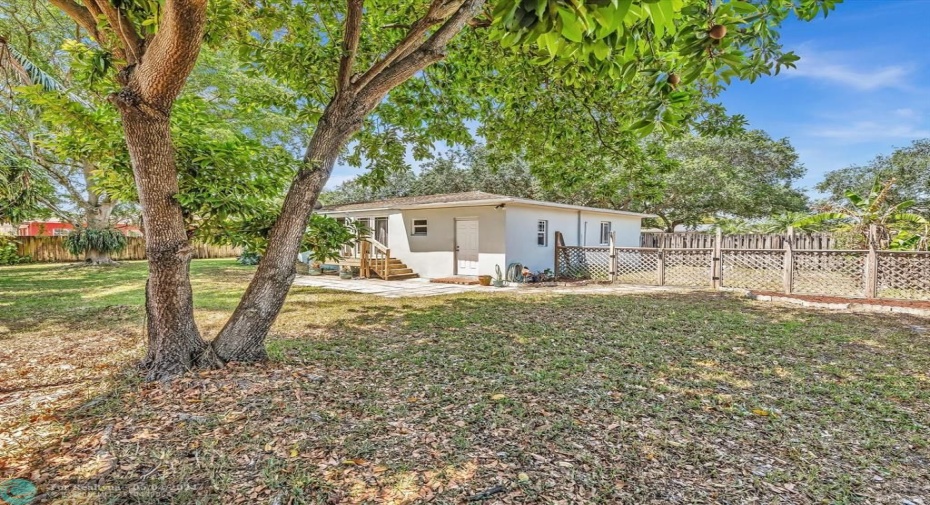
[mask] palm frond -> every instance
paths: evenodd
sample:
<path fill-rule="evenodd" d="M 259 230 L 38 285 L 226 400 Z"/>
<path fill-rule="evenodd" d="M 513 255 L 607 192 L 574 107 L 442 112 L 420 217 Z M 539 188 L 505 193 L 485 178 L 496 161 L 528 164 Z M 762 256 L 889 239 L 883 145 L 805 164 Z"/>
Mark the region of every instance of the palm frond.
<path fill-rule="evenodd" d="M 6 42 L 5 39 L 0 38 L 0 68 L 8 69 L 14 72 L 23 84 L 34 85 L 39 85 L 46 91 L 66 92 L 66 88 L 52 76 L 43 70 L 22 54 L 17 51 Z"/>
<path fill-rule="evenodd" d="M 37 65 L 10 45 L 4 38 L 0 36 L 0 68 L 12 72 L 23 85 L 40 85 L 44 91 L 62 93 L 67 95 L 69 99 L 90 109 L 94 109 L 91 104 L 68 90 L 63 84 L 50 74 L 44 71 Z"/>

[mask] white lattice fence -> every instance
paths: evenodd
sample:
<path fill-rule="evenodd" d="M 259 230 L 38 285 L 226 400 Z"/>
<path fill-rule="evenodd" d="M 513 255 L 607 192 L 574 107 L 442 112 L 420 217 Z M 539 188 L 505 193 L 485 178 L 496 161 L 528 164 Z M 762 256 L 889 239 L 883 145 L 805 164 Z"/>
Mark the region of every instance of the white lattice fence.
<path fill-rule="evenodd" d="M 655 285 L 659 283 L 659 261 L 660 253 L 658 249 L 635 248 L 616 248 L 617 273 L 616 281 L 621 283 Z"/>
<path fill-rule="evenodd" d="M 776 250 L 745 250 L 723 249 L 721 253 L 721 286 L 732 288 L 755 289 L 778 291 L 784 289 L 784 270 L 785 252 Z"/>
<path fill-rule="evenodd" d="M 578 247 L 568 246 L 559 248 L 560 254 L 557 276 L 564 278 L 608 280 L 610 271 L 610 248 Z"/>
<path fill-rule="evenodd" d="M 793 292 L 801 294 L 846 296 L 860 297 L 865 295 L 865 269 L 868 251 L 795 251 L 793 268 L 794 274 Z"/>
<path fill-rule="evenodd" d="M 878 252 L 877 265 L 876 293 L 878 297 L 907 299 L 930 300 L 930 252 L 888 252 Z"/>
<path fill-rule="evenodd" d="M 675 286 L 690 286 L 705 287 L 710 285 L 712 267 L 713 249 L 677 249 L 675 250 L 665 250 L 665 284 Z"/>
<path fill-rule="evenodd" d="M 713 275 L 719 275 L 719 287 L 749 289 L 783 292 L 786 288 L 795 294 L 852 297 L 869 297 L 920 300 L 930 300 L 930 252 L 835 250 L 691 249 L 625 248 L 557 246 L 557 276 L 561 278 L 607 280 L 611 278 L 611 250 L 615 255 L 615 282 L 630 284 L 711 287 Z M 715 270 L 714 253 L 719 254 L 719 274 Z"/>

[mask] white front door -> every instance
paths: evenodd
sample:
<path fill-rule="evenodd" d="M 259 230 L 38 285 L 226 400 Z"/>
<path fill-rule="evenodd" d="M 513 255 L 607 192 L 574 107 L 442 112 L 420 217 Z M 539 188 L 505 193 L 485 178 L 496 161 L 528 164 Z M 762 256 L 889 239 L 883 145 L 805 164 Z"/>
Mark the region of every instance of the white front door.
<path fill-rule="evenodd" d="M 479 257 L 478 234 L 478 220 L 456 220 L 455 249 L 456 247 L 456 275 L 478 275 L 478 261 Z"/>

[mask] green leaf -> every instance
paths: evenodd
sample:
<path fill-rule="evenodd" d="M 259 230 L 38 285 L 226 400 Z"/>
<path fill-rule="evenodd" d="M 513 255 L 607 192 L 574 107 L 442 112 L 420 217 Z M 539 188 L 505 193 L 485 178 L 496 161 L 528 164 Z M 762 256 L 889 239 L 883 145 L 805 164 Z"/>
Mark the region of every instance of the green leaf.
<path fill-rule="evenodd" d="M 561 34 L 567 39 L 573 42 L 579 43 L 584 40 L 584 32 L 579 18 L 574 13 L 567 9 L 563 8 L 559 8 L 559 15 L 562 23 Z"/>

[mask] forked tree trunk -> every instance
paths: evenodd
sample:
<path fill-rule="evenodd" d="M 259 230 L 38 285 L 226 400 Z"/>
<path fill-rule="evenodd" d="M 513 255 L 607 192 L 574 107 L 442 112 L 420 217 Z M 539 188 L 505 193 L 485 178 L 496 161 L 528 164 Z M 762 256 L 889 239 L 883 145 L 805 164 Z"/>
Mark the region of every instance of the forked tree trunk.
<path fill-rule="evenodd" d="M 412 25 L 407 37 L 381 60 L 362 75 L 352 73 L 353 60 L 361 31 L 362 1 L 355 0 L 348 3 L 343 51 L 337 77 L 337 92 L 318 123 L 304 157 L 304 167 L 291 185 L 279 215 L 268 237 L 268 247 L 251 282 L 233 315 L 204 354 L 201 365 L 218 367 L 229 361 L 255 361 L 267 358 L 264 340 L 282 307 L 295 273 L 294 265 L 309 218 L 320 192 L 330 176 L 336 158 L 349 139 L 361 128 L 364 118 L 375 109 L 389 92 L 431 64 L 443 58 L 445 46 L 483 6 L 485 0 L 432 1 L 426 15 Z M 430 34 L 429 28 L 437 24 L 441 25 Z"/>
<path fill-rule="evenodd" d="M 175 376 L 195 366 L 206 345 L 195 324 L 193 306 L 192 290 L 189 278 L 189 267 L 193 251 L 188 242 L 181 209 L 175 197 L 179 190 L 169 117 L 144 112 L 136 108 L 120 105 L 120 110 L 144 219 L 147 224 L 145 234 L 149 273 L 146 289 L 146 305 L 148 340 L 147 355 L 143 362 L 149 381 Z"/>
<path fill-rule="evenodd" d="M 350 137 L 360 129 L 364 115 L 354 108 L 354 103 L 337 96 L 320 120 L 304 156 L 304 168 L 298 173 L 284 201 L 281 212 L 268 236 L 268 247 L 247 290 L 234 313 L 202 358 L 203 366 L 221 366 L 228 361 L 255 361 L 267 359 L 264 341 L 284 302 L 289 287 L 295 276 L 295 261 L 312 211 L 319 195 L 330 175 L 338 155 Z"/>

